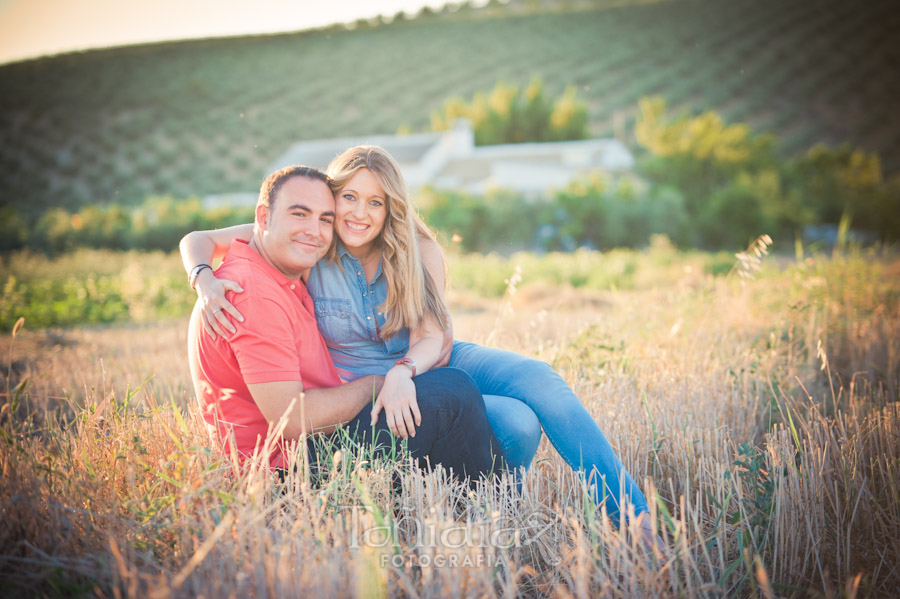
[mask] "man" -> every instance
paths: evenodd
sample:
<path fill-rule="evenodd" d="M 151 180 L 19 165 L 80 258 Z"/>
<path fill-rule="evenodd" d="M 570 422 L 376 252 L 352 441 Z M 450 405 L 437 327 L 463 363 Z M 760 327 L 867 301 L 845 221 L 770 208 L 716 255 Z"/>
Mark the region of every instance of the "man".
<path fill-rule="evenodd" d="M 287 468 L 286 442 L 314 433 L 331 433 L 343 422 L 361 442 L 393 445 L 384 410 L 374 425 L 370 425 L 371 405 L 383 382 L 383 377 L 369 376 L 345 384 L 341 381 L 316 326 L 314 305 L 300 277 L 328 250 L 333 237 L 334 201 L 326 175 L 310 167 L 292 166 L 273 173 L 263 182 L 256 208 L 253 238 L 248 242 L 235 240 L 215 276 L 238 282 L 244 291 L 229 298 L 245 317 L 244 323 L 228 338 L 204 334 L 198 304 L 191 318 L 188 344 L 191 373 L 204 419 L 222 452 L 235 453 L 241 463 L 258 452 L 271 428 L 284 418 L 284 429 L 267 456 L 273 468 Z M 436 369 L 414 378 L 422 421 L 407 442 L 411 455 L 421 461 L 441 464 L 459 474 L 474 477 L 500 466 L 494 453 L 500 449 L 488 423 L 483 401 L 468 375 L 458 369 Z M 192 278 L 209 266 L 200 264 L 192 270 Z"/>

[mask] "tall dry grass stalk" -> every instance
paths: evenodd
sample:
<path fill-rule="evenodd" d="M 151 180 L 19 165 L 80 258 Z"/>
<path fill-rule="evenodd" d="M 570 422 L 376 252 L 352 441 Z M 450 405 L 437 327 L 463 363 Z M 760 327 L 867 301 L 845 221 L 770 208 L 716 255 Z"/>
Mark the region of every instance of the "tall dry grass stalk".
<path fill-rule="evenodd" d="M 12 357 L 1 371 L 6 392 L 0 424 L 0 591 L 9 596 L 96 595 L 106 597 L 286 597 L 303 596 L 412 597 L 681 597 L 888 596 L 900 586 L 900 367 L 899 261 L 858 254 L 831 259 L 815 258 L 780 269 L 765 261 L 753 267 L 753 278 L 714 278 L 686 265 L 678 283 L 629 292 L 583 292 L 529 288 L 525 271 L 517 293 L 483 311 L 456 317 L 457 334 L 479 342 L 491 330 L 493 343 L 550 360 L 579 394 L 651 501 L 652 517 L 667 549 L 655 557 L 640 547 L 626 525 L 615 527 L 587 501 L 583 485 L 545 441 L 519 488 L 510 480 L 469 491 L 439 470 L 424 474 L 397 457 L 384 463 L 351 448 L 324 448 L 335 459 L 318 474 L 302 467 L 281 482 L 258 463 L 243 475 L 211 453 L 194 405 L 184 357 L 184 321 L 148 327 L 27 332 L 0 340 Z"/>

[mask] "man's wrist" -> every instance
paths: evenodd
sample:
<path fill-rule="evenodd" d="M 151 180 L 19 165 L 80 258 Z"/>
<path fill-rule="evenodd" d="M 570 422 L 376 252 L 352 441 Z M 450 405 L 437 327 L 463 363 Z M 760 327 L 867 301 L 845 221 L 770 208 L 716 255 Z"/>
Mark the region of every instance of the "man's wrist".
<path fill-rule="evenodd" d="M 372 376 L 372 384 L 374 396 L 379 395 L 383 387 L 385 379 L 385 375 L 369 375 Z"/>

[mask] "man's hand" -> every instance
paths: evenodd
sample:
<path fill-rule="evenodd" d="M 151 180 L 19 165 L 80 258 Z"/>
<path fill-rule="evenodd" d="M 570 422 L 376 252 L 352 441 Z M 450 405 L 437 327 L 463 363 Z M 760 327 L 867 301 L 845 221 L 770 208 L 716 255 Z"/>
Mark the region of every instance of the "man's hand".
<path fill-rule="evenodd" d="M 394 435 L 404 439 L 415 435 L 415 426 L 421 425 L 421 415 L 417 403 L 415 385 L 411 379 L 412 372 L 404 365 L 390 369 L 385 378 L 384 384 L 376 400 L 371 413 L 371 424 L 375 424 L 382 409 L 385 411 L 387 424 Z"/>

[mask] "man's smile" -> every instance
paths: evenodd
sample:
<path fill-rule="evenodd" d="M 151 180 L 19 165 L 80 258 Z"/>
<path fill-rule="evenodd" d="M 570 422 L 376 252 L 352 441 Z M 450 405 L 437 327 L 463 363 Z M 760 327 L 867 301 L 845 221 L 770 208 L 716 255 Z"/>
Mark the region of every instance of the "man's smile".
<path fill-rule="evenodd" d="M 298 240 L 294 239 L 293 243 L 310 249 L 317 250 L 321 248 L 323 245 L 315 241 L 309 240 Z"/>

